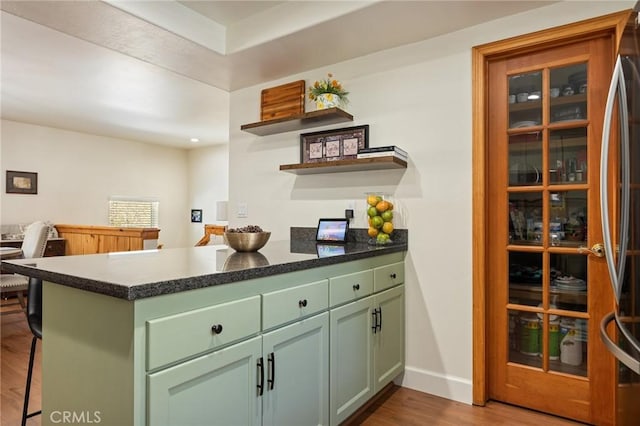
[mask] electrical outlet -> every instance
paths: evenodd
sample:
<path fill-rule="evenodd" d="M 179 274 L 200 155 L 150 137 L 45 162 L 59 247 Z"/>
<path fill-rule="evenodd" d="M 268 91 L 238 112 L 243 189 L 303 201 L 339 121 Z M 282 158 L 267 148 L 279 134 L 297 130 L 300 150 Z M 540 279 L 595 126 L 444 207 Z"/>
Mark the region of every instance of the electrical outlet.
<path fill-rule="evenodd" d="M 243 202 L 242 203 L 238 203 L 237 208 L 237 217 L 240 218 L 247 218 L 248 216 L 248 207 L 247 203 Z"/>

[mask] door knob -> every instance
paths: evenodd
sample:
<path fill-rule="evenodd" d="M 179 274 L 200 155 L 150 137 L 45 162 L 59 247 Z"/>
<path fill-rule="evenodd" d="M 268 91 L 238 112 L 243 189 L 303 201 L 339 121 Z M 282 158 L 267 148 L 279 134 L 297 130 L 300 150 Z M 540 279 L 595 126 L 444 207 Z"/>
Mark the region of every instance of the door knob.
<path fill-rule="evenodd" d="M 579 247 L 578 250 L 579 253 L 585 253 L 593 255 L 600 258 L 605 256 L 605 252 L 604 245 L 600 243 L 596 243 L 590 249 L 586 247 Z"/>

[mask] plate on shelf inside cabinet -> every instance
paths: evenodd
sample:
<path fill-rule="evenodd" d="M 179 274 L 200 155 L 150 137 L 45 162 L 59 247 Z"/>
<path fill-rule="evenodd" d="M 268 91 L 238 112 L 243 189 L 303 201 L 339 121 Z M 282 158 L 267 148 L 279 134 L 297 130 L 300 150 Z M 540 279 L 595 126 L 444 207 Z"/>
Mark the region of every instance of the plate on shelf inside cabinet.
<path fill-rule="evenodd" d="M 511 128 L 517 128 L 530 127 L 535 126 L 539 124 L 537 121 L 518 121 L 520 122 L 516 122 L 511 125 Z"/>
<path fill-rule="evenodd" d="M 553 283 L 558 289 L 562 290 L 581 291 L 586 290 L 587 286 L 586 282 L 584 280 L 571 276 L 564 276 L 554 279 Z"/>

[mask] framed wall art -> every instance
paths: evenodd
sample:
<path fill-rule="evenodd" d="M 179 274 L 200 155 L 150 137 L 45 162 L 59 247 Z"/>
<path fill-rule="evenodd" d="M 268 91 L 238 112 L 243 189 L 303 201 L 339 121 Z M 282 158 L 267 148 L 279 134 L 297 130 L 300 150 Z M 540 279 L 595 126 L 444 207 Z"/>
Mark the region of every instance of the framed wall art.
<path fill-rule="evenodd" d="M 300 134 L 301 148 L 300 163 L 310 163 L 332 161 L 357 158 L 358 150 L 368 148 L 369 144 L 369 125 L 361 125 L 352 127 L 309 133 Z"/>
<path fill-rule="evenodd" d="M 202 221 L 202 210 L 200 209 L 192 209 L 191 212 L 191 222 L 194 223 L 201 223 Z"/>
<path fill-rule="evenodd" d="M 14 171 L 6 170 L 6 193 L 27 194 L 37 194 L 37 188 L 38 182 L 37 173 L 33 172 Z"/>

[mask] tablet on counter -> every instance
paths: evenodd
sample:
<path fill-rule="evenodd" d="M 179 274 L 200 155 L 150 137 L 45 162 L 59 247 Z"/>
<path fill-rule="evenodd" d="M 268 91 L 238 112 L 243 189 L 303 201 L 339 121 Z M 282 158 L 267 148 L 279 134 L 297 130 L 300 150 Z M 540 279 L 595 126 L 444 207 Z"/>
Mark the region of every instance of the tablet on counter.
<path fill-rule="evenodd" d="M 347 236 L 349 222 L 348 219 L 334 219 L 327 218 L 323 219 L 319 219 L 316 236 L 316 242 L 339 243 L 345 243 Z"/>

